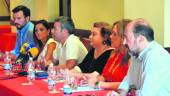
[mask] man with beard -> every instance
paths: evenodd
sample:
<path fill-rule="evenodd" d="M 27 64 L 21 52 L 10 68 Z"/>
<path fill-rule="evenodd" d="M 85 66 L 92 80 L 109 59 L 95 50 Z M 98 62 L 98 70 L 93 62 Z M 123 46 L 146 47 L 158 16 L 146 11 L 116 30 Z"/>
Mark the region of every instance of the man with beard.
<path fill-rule="evenodd" d="M 121 96 L 169 96 L 170 94 L 170 82 L 169 84 L 170 78 L 170 70 L 169 72 L 170 64 L 170 56 L 168 52 L 159 44 L 155 41 L 154 40 L 154 32 L 148 22 L 147 22 L 143 19 L 136 19 L 128 24 L 125 30 L 125 43 L 128 45 L 129 49 L 133 56 L 132 64 L 131 64 L 127 75 L 121 83 L 118 89 Z"/>
<path fill-rule="evenodd" d="M 33 30 L 34 26 L 33 23 L 30 22 L 30 9 L 25 6 L 21 5 L 16 7 L 12 10 L 13 14 L 13 19 L 14 23 L 17 28 L 17 36 L 16 45 L 14 49 L 14 50 L 11 51 L 12 54 L 11 55 L 12 59 L 15 59 L 19 54 L 21 46 L 25 43 L 31 44 L 29 43 L 34 43 L 33 36 Z"/>

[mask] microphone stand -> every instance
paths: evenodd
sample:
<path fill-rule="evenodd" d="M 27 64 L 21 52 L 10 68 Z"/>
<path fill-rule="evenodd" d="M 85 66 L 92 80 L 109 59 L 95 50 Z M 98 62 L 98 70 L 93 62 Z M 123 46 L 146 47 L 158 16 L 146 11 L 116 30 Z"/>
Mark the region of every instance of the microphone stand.
<path fill-rule="evenodd" d="M 25 69 L 25 65 L 21 63 L 21 68 L 22 66 L 21 72 L 17 73 L 21 76 L 23 76 L 27 75 L 27 71 L 23 70 Z"/>
<path fill-rule="evenodd" d="M 27 71 L 25 70 L 25 66 L 29 59 L 30 55 L 29 54 L 25 54 L 25 56 L 20 63 L 21 63 L 21 72 L 17 73 L 22 76 L 27 75 Z"/>

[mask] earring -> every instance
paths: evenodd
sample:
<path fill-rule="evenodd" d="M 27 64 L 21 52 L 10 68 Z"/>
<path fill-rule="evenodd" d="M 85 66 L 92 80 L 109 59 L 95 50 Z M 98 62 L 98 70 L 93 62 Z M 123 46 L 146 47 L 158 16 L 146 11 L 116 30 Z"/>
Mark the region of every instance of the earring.
<path fill-rule="evenodd" d="M 106 41 L 103 41 L 103 44 L 106 45 Z"/>

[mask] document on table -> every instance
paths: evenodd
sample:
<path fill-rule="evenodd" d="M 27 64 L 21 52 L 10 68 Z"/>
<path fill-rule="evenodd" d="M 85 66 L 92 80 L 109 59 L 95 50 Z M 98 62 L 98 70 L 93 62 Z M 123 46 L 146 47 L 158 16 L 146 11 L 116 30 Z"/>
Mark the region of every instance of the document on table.
<path fill-rule="evenodd" d="M 77 87 L 77 88 L 72 90 L 72 92 L 76 92 L 87 91 L 94 91 L 103 90 L 101 89 L 95 88 L 87 86 L 81 86 Z"/>

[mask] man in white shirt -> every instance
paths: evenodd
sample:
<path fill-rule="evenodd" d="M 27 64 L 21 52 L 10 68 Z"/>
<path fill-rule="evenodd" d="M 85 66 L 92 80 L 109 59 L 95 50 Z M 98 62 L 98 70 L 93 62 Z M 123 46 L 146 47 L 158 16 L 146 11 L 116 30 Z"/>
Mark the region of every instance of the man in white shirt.
<path fill-rule="evenodd" d="M 143 19 L 137 19 L 128 24 L 125 30 L 125 42 L 128 46 L 132 54 L 136 54 L 134 58 L 132 60 L 132 64 L 131 64 L 127 75 L 122 82 L 119 87 L 119 92 L 121 96 L 127 96 L 128 91 L 129 91 L 131 86 L 135 87 L 136 90 L 135 93 L 136 96 L 170 96 L 170 71 L 170 55 L 161 45 L 154 41 L 154 33 L 148 22 L 147 22 Z"/>
<path fill-rule="evenodd" d="M 62 16 L 57 18 L 54 24 L 54 29 L 52 30 L 53 38 L 60 43 L 58 46 L 57 53 L 56 51 L 55 57 L 57 58 L 54 58 L 59 60 L 59 65 L 55 68 L 64 68 L 73 69 L 77 64 L 81 63 L 84 58 L 85 57 L 87 53 L 87 49 L 86 48 L 83 44 L 79 39 L 78 37 L 74 35 L 74 28 L 75 30 L 74 24 L 71 18 Z"/>

